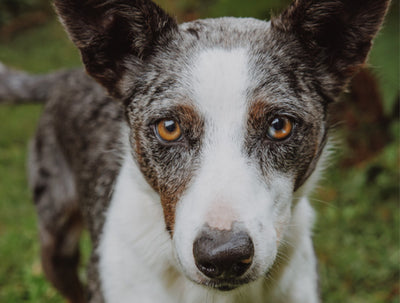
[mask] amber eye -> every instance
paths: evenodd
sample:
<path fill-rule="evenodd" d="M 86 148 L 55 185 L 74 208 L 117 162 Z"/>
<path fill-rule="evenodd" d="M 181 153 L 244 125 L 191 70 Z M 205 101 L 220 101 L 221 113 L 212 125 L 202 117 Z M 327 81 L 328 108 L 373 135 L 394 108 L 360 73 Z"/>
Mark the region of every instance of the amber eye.
<path fill-rule="evenodd" d="M 176 121 L 169 119 L 164 119 L 160 121 L 159 121 L 156 126 L 156 130 L 159 137 L 163 140 L 167 142 L 172 142 L 176 141 L 180 138 L 182 133 L 179 125 Z"/>
<path fill-rule="evenodd" d="M 278 140 L 283 140 L 290 136 L 291 133 L 293 129 L 293 125 L 292 121 L 288 118 L 284 117 L 277 117 L 272 120 L 268 129 L 268 136 L 273 140 L 280 141 Z"/>

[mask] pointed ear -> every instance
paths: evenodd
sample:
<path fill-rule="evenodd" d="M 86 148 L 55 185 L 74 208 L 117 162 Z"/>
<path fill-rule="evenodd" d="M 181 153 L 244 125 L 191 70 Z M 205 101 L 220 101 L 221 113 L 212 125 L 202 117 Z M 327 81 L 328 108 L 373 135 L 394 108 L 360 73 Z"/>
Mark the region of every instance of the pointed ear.
<path fill-rule="evenodd" d="M 121 94 L 117 84 L 123 75 L 126 68 L 124 63 L 128 58 L 136 62 L 142 61 L 150 56 L 161 46 L 167 43 L 177 28 L 176 22 L 154 3 L 148 0 L 54 0 L 56 10 L 71 39 L 80 50 L 83 62 L 88 73 L 104 86 L 112 96 L 119 98 Z"/>
<path fill-rule="evenodd" d="M 302 45 L 302 49 L 308 54 L 313 62 L 328 73 L 335 84 L 330 83 L 331 89 L 331 94 L 336 95 L 340 92 L 349 79 L 365 62 L 374 37 L 379 29 L 391 0 L 295 0 L 289 8 L 280 16 L 272 21 L 272 28 L 275 33 L 284 37 L 293 36 Z"/>

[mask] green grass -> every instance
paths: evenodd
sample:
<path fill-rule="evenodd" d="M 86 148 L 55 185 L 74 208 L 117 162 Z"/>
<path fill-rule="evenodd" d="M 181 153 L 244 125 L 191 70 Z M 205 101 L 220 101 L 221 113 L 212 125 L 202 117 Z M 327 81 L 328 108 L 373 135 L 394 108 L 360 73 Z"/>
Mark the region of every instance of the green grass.
<path fill-rule="evenodd" d="M 399 38 L 400 34 L 399 15 L 400 9 L 399 2 L 393 1 L 392 8 L 387 17 L 383 27 L 383 31 L 378 35 L 375 41 L 374 46 L 371 52 L 369 60 L 370 64 L 378 78 L 380 83 L 383 96 L 385 101 L 384 108 L 386 113 L 390 114 L 394 107 L 394 103 L 400 92 L 400 45 Z"/>
<path fill-rule="evenodd" d="M 365 166 L 344 171 L 329 169 L 329 178 L 319 192 L 314 204 L 317 210 L 318 218 L 315 233 L 315 245 L 319 260 L 322 285 L 322 295 L 326 302 L 347 302 L 392 303 L 399 302 L 399 231 L 398 186 L 399 182 L 398 167 L 398 144 L 394 143 L 386 148 L 384 152 Z M 319 201 L 330 201 L 329 204 L 319 203 Z"/>
<path fill-rule="evenodd" d="M 61 68 L 73 67 L 80 65 L 79 55 L 77 50 L 69 40 L 63 29 L 56 20 L 46 25 L 27 30 L 13 38 L 12 40 L 5 42 L 0 42 L 0 60 L 17 69 L 21 69 L 35 73 L 42 73 Z"/>
<path fill-rule="evenodd" d="M 398 144 L 399 120 L 390 123 L 392 141 L 373 158 L 354 167 L 344 167 L 340 165 L 340 155 L 327 171 L 326 178 L 312 199 L 318 218 L 315 230 L 315 246 L 318 257 L 323 303 L 347 302 L 358 303 L 399 303 L 400 278 L 399 231 L 399 155 Z M 34 131 L 42 106 L 27 105 L 23 106 L 0 106 L 0 302 L 64 302 L 45 279 L 40 266 L 36 216 L 27 184 L 25 167 L 27 144 Z M 55 21 L 22 33 L 6 43 L 0 43 L 0 60 L 12 66 L 37 73 L 79 65 L 79 56 L 59 25 Z M 381 78 L 386 114 L 391 112 L 398 89 L 398 69 L 394 68 L 394 63 L 398 64 L 397 14 L 386 27 L 376 43 L 371 58 L 373 69 Z M 204 14 L 217 16 L 226 14 L 221 7 L 229 7 L 225 0 L 216 1 L 209 11 L 203 10 Z M 86 236 L 82 244 L 87 255 L 89 244 Z M 227 14 L 240 14 L 232 6 Z M 252 15 L 248 7 L 245 15 Z"/>

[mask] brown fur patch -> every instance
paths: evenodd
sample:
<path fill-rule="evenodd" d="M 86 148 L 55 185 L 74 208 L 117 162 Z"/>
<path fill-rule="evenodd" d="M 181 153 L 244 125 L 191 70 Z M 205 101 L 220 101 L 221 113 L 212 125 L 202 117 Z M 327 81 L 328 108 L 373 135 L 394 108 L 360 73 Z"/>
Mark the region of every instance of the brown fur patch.
<path fill-rule="evenodd" d="M 175 142 L 163 142 L 159 140 L 154 132 L 154 125 L 149 125 L 143 120 L 134 119 L 131 122 L 136 124 L 131 128 L 136 130 L 133 135 L 133 143 L 135 150 L 135 157 L 144 176 L 153 189 L 159 193 L 161 202 L 163 208 L 166 228 L 172 235 L 175 223 L 175 215 L 176 205 L 190 182 L 195 171 L 196 163 L 199 159 L 198 155 L 200 150 L 204 122 L 194 107 L 188 104 L 177 105 L 161 112 L 154 111 L 154 117 L 148 117 L 150 120 L 155 122 L 163 118 L 170 118 L 179 123 L 182 131 L 182 135 L 181 139 Z"/>

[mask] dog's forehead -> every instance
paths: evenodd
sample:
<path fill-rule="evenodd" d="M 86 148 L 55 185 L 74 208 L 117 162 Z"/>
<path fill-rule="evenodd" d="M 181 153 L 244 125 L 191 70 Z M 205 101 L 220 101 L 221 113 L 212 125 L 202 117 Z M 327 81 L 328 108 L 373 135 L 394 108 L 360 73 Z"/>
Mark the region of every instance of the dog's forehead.
<path fill-rule="evenodd" d="M 287 47 L 273 36 L 269 22 L 262 21 L 250 18 L 234 18 L 226 18 L 198 20 L 180 25 L 180 30 L 170 44 L 158 52 L 150 61 L 138 80 L 125 82 L 125 87 L 135 87 L 136 96 L 141 95 L 137 100 L 145 100 L 149 102 L 138 102 L 139 110 L 150 115 L 155 111 L 159 111 L 166 108 L 173 108 L 183 103 L 193 105 L 196 110 L 201 109 L 200 115 L 227 110 L 232 118 L 245 118 L 247 111 L 251 111 L 251 107 L 261 101 L 267 104 L 274 104 L 278 107 L 294 108 L 301 107 L 305 119 L 315 118 L 323 112 L 320 99 L 310 88 L 313 73 L 305 62 L 297 54 L 287 53 Z M 235 107 L 241 107 L 241 114 L 233 115 Z"/>
<path fill-rule="evenodd" d="M 227 48 L 251 43 L 253 41 L 262 41 L 264 36 L 266 35 L 270 27 L 270 22 L 263 21 L 252 18 L 245 18 L 223 17 L 222 18 L 210 19 L 202 19 L 190 22 L 184 23 L 179 26 L 181 33 L 190 35 L 204 45 L 209 46 L 217 45 L 224 46 Z"/>
<path fill-rule="evenodd" d="M 248 76 L 249 72 L 248 67 L 248 52 L 246 48 L 240 48 L 229 50 L 215 48 L 202 51 L 194 62 L 192 70 L 193 94 L 193 100 L 201 110 L 205 116 L 210 117 L 216 116 L 214 120 L 221 120 L 222 117 L 229 117 L 234 120 L 240 120 L 244 109 L 246 109 L 246 90 L 248 86 Z"/>
<path fill-rule="evenodd" d="M 313 74 L 308 70 L 310 66 L 302 60 L 302 55 L 290 52 L 280 39 L 276 39 L 271 30 L 270 22 L 263 21 L 251 18 L 239 18 L 223 17 L 225 18 L 199 20 L 180 25 L 180 32 L 175 42 L 175 47 L 171 47 L 169 52 L 162 52 L 157 65 L 163 76 L 177 80 L 178 85 L 173 88 L 192 90 L 193 86 L 201 82 L 206 86 L 218 79 L 220 84 L 225 79 L 224 85 L 231 85 L 231 89 L 246 89 L 247 99 L 255 101 L 259 98 L 263 98 L 267 101 L 274 102 L 278 99 L 284 99 L 290 102 L 301 98 L 294 89 L 301 90 L 296 78 L 301 79 L 306 73 Z M 217 91 L 221 93 L 225 89 L 221 88 Z M 233 77 L 241 73 L 242 77 Z M 230 92 L 227 87 L 225 93 Z"/>

